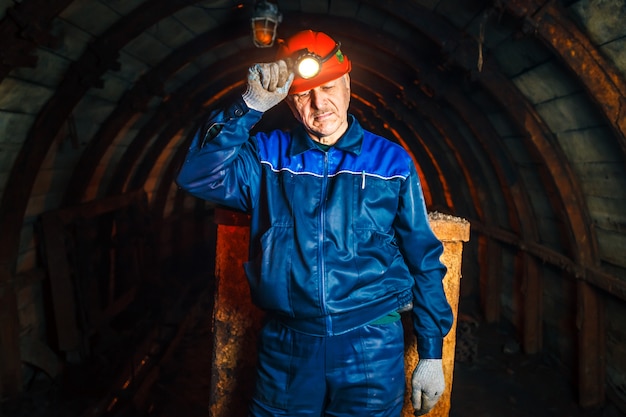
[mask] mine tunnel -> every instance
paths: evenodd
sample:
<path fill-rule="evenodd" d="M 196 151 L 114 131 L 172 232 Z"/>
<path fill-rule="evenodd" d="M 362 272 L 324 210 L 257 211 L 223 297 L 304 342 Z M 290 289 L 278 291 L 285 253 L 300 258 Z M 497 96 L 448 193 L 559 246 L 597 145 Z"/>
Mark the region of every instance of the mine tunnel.
<path fill-rule="evenodd" d="M 0 3 L 0 415 L 13 416 L 207 416 L 214 383 L 214 313 L 218 256 L 237 270 L 245 258 L 245 215 L 192 197 L 174 182 L 192 137 L 209 112 L 238 98 L 245 88 L 247 69 L 254 63 L 274 60 L 276 44 L 255 44 L 251 21 L 265 1 L 121 0 L 7 0 Z M 269 20 L 279 40 L 305 28 L 322 31 L 336 38 L 352 61 L 350 111 L 365 128 L 401 144 L 415 161 L 428 211 L 468 222 L 469 238 L 463 243 L 451 416 L 626 416 L 626 16 L 624 0 L 338 0 L 316 1 L 274 0 L 278 14 Z M 283 103 L 267 112 L 255 129 L 291 129 L 296 121 Z M 245 285 L 240 293 L 243 304 L 249 297 Z M 225 250 L 220 239 L 235 241 Z"/>

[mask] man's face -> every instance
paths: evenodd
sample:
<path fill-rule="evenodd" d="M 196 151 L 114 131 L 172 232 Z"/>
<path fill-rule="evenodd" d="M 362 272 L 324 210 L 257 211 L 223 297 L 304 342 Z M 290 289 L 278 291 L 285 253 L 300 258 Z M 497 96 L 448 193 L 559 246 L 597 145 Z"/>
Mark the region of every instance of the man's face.
<path fill-rule="evenodd" d="M 347 117 L 350 98 L 350 76 L 346 74 L 339 78 L 307 91 L 295 94 L 289 96 L 288 103 L 294 115 L 305 127 L 312 139 L 327 145 L 333 145 L 347 129 L 348 125 Z"/>

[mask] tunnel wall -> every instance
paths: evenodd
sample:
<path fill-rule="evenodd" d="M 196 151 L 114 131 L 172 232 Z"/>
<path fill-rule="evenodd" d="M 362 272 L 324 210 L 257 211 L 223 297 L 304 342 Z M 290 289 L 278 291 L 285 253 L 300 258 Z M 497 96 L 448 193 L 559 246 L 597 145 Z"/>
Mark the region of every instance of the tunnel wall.
<path fill-rule="evenodd" d="M 428 1 L 392 2 L 364 1 L 303 2 L 284 0 L 282 34 L 312 22 L 342 37 L 355 56 L 353 109 L 372 129 L 404 140 L 418 162 L 427 196 L 435 207 L 471 220 L 473 233 L 467 291 L 479 295 L 487 319 L 515 322 L 527 352 L 552 351 L 576 380 L 589 381 L 578 389 L 586 404 L 602 402 L 605 394 L 593 387 L 606 387 L 626 404 L 624 351 L 626 300 L 625 134 L 625 15 L 623 1 L 512 1 L 502 2 Z M 2 320 L 0 377 L 1 391 L 14 395 L 20 388 L 21 344 L 55 346 L 42 336 L 47 273 L 41 262 L 37 224 L 41 213 L 144 189 L 157 219 L 172 226 L 169 219 L 195 212 L 196 203 L 179 195 L 172 180 L 197 116 L 240 90 L 248 62 L 266 56 L 250 45 L 247 17 L 227 8 L 208 9 L 194 2 L 142 1 L 117 2 L 24 0 L 2 3 L 0 83 L 0 316 Z M 174 232 L 163 244 L 168 253 L 179 243 Z"/>

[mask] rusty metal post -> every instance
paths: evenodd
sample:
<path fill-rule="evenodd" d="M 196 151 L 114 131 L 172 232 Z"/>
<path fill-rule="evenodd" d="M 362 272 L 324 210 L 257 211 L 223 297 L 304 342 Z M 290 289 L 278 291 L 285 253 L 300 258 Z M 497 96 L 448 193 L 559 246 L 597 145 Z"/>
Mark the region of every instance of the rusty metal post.
<path fill-rule="evenodd" d="M 216 211 L 217 233 L 215 305 L 213 315 L 213 355 L 209 409 L 209 417 L 243 417 L 247 415 L 247 406 L 252 394 L 255 372 L 257 335 L 261 326 L 263 313 L 251 304 L 248 285 L 242 267 L 247 258 L 249 237 L 248 221 L 245 215 L 220 209 Z M 444 245 L 442 260 L 449 270 L 444 280 L 446 295 L 454 311 L 455 319 L 453 328 L 444 341 L 443 358 L 447 388 L 440 402 L 428 416 L 445 417 L 449 414 L 453 371 L 457 312 L 460 287 L 462 244 L 469 240 L 469 222 L 458 218 L 436 214 L 430 216 L 431 227 Z M 409 326 L 405 326 L 407 343 L 405 360 L 408 382 L 417 361 L 416 343 Z M 403 411 L 403 416 L 413 416 L 409 400 Z"/>
<path fill-rule="evenodd" d="M 463 242 L 469 241 L 470 225 L 466 220 L 456 217 L 434 213 L 430 213 L 429 218 L 430 224 L 435 234 L 443 242 L 444 250 L 441 259 L 448 269 L 443 282 L 447 299 L 451 306 L 454 314 L 454 322 L 451 330 L 444 340 L 443 353 L 443 365 L 446 384 L 446 389 L 437 405 L 425 416 L 430 417 L 447 417 L 450 412 L 456 338 L 456 329 L 460 289 Z M 413 410 L 410 397 L 411 376 L 418 360 L 416 339 L 413 333 L 409 318 L 405 316 L 405 362 L 407 389 L 402 417 L 413 417 Z"/>
<path fill-rule="evenodd" d="M 217 225 L 217 233 L 215 271 L 215 286 L 213 320 L 213 359 L 211 369 L 211 388 L 209 402 L 209 417 L 247 417 L 247 407 L 254 389 L 257 337 L 260 330 L 263 314 L 251 303 L 248 284 L 242 266 L 247 259 L 249 238 L 248 218 L 243 214 L 222 209 L 216 209 L 215 218 Z"/>

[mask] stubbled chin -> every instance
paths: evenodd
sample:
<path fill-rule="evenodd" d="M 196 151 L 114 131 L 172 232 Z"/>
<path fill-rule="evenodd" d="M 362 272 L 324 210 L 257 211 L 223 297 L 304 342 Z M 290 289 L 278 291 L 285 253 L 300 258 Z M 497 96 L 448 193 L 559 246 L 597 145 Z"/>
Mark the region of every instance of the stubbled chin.
<path fill-rule="evenodd" d="M 317 126 L 313 126 L 313 130 L 312 128 L 311 130 L 316 136 L 323 137 L 331 135 L 337 130 L 333 128 L 328 127 L 330 126 L 325 125 L 321 126 L 319 125 Z"/>
<path fill-rule="evenodd" d="M 335 118 L 331 116 L 326 118 L 318 119 L 314 119 L 311 125 L 313 129 L 321 133 L 328 134 L 332 133 L 339 128 L 340 122 Z"/>
<path fill-rule="evenodd" d="M 314 135 L 321 143 L 329 144 L 333 144 L 339 137 L 335 137 L 341 128 L 341 122 L 335 122 L 333 123 L 329 123 L 319 124 L 312 126 L 309 130 L 310 134 Z"/>

